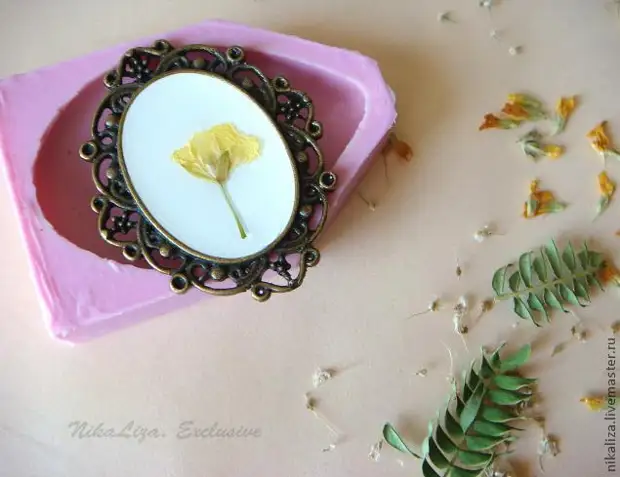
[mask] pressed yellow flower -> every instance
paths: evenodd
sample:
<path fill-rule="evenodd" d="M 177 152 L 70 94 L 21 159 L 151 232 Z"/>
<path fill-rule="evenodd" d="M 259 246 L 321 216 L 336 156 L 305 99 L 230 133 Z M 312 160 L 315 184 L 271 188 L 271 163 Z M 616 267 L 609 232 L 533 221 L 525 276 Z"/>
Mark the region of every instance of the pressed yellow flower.
<path fill-rule="evenodd" d="M 525 105 L 530 105 L 540 107 L 542 107 L 542 103 L 531 95 L 520 93 L 512 93 L 508 95 L 508 101 L 509 103 Z"/>
<path fill-rule="evenodd" d="M 576 99 L 574 95 L 570 97 L 562 97 L 558 102 L 556 109 L 558 116 L 563 117 L 561 118 L 567 119 L 575 108 L 576 104 Z"/>
<path fill-rule="evenodd" d="M 562 97 L 558 102 L 556 108 L 555 118 L 556 128 L 554 134 L 557 134 L 563 131 L 570 116 L 576 106 L 576 99 L 574 95 L 570 97 Z"/>
<path fill-rule="evenodd" d="M 258 157 L 260 153 L 260 144 L 258 138 L 240 133 L 233 124 L 219 124 L 208 130 L 196 133 L 185 146 L 173 152 L 172 158 L 188 172 L 194 176 L 212 183 L 219 185 L 226 201 L 233 215 L 241 237 L 246 239 L 247 235 L 225 185 L 233 169 L 239 165 L 250 162 Z"/>
<path fill-rule="evenodd" d="M 609 148 L 610 142 L 605 130 L 606 122 L 607 121 L 603 121 L 589 132 L 587 136 L 591 141 L 591 145 L 597 152 L 604 153 Z"/>
<path fill-rule="evenodd" d="M 602 155 L 603 159 L 611 156 L 612 157 L 620 158 L 620 153 L 613 146 L 606 132 L 607 121 L 603 121 L 589 132 L 588 131 L 587 137 L 590 141 L 591 145 L 594 150 Z"/>
<path fill-rule="evenodd" d="M 601 195 L 597 206 L 597 210 L 596 217 L 597 217 L 607 209 L 615 193 L 616 188 L 616 184 L 609 178 L 607 174 L 603 170 L 598 176 L 598 180 L 599 190 Z"/>
<path fill-rule="evenodd" d="M 528 120 L 529 116 L 529 113 L 522 105 L 515 103 L 506 103 L 501 111 L 504 114 L 512 119 Z"/>
<path fill-rule="evenodd" d="M 522 121 L 518 119 L 506 118 L 501 118 L 493 114 L 486 114 L 484 117 L 484 122 L 480 125 L 479 129 L 480 131 L 488 129 L 512 129 L 518 127 Z"/>
<path fill-rule="evenodd" d="M 555 159 L 559 157 L 564 153 L 564 149 L 562 146 L 554 145 L 545 145 L 543 148 L 544 151 L 546 156 Z"/>
<path fill-rule="evenodd" d="M 541 101 L 530 95 L 524 94 L 508 94 L 508 102 L 502 111 L 505 114 L 511 117 L 515 116 L 521 119 L 534 121 L 546 118 L 547 116 Z"/>
<path fill-rule="evenodd" d="M 547 214 L 560 212 L 565 209 L 565 205 L 557 200 L 552 192 L 545 190 L 538 190 L 538 180 L 533 180 L 530 184 L 530 193 L 528 199 L 524 204 L 523 211 L 523 217 L 528 219 Z"/>
<path fill-rule="evenodd" d="M 601 172 L 598 177 L 599 179 L 599 186 L 601 194 L 610 199 L 614 193 L 616 188 L 615 183 L 612 182 L 607 175 L 606 172 Z"/>
<path fill-rule="evenodd" d="M 602 410 L 607 407 L 607 398 L 603 396 L 591 396 L 580 399 L 580 402 L 586 405 L 589 409 L 589 410 L 597 412 Z"/>
<path fill-rule="evenodd" d="M 612 283 L 620 287 L 620 273 L 617 269 L 613 263 L 606 261 L 604 265 L 598 273 L 598 277 L 602 284 L 607 284 Z"/>
<path fill-rule="evenodd" d="M 542 136 L 537 130 L 532 130 L 517 141 L 526 156 L 537 161 L 542 155 L 552 159 L 556 159 L 564 153 L 564 148 L 561 146 L 552 144 L 542 145 Z"/>

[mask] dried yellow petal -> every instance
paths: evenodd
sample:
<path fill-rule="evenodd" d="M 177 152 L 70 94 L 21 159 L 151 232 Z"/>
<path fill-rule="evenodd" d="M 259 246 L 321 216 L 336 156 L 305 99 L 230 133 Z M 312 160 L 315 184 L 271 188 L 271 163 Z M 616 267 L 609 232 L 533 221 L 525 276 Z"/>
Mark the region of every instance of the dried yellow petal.
<path fill-rule="evenodd" d="M 570 97 L 562 97 L 558 102 L 556 109 L 557 115 L 565 119 L 568 118 L 575 108 L 576 104 L 576 99 L 574 95 Z"/>
<path fill-rule="evenodd" d="M 220 186 L 224 197 L 232 213 L 241 237 L 245 239 L 247 235 L 244 229 L 239 216 L 226 189 L 225 184 L 234 168 L 241 164 L 250 162 L 258 157 L 260 153 L 260 144 L 258 138 L 244 134 L 238 131 L 234 125 L 226 123 L 217 125 L 207 130 L 194 134 L 187 145 L 173 152 L 172 159 L 195 177 L 202 179 Z"/>
<path fill-rule="evenodd" d="M 194 176 L 216 183 L 222 183 L 227 180 L 230 172 L 238 165 L 252 161 L 259 156 L 260 143 L 257 138 L 241 133 L 231 124 L 221 124 L 195 134 L 186 146 L 173 152 L 173 160 L 183 167 Z"/>
<path fill-rule="evenodd" d="M 599 189 L 602 195 L 608 198 L 612 197 L 614 193 L 616 188 L 616 184 L 609 178 L 607 174 L 604 171 L 599 174 L 598 178 L 599 182 Z"/>
<path fill-rule="evenodd" d="M 533 218 L 542 215 L 559 212 L 565 209 L 566 205 L 558 201 L 551 191 L 543 190 L 538 190 L 538 181 L 536 179 L 530 183 L 530 193 L 528 199 L 524 205 L 523 216 L 526 218 Z"/>
<path fill-rule="evenodd" d="M 602 410 L 607 407 L 607 401 L 606 397 L 598 396 L 591 396 L 585 397 L 579 400 L 588 407 L 592 411 L 597 412 Z"/>
<path fill-rule="evenodd" d="M 484 122 L 480 125 L 479 129 L 480 131 L 488 129 L 512 129 L 517 127 L 523 122 L 519 119 L 507 118 L 501 118 L 493 114 L 486 114 L 484 117 Z"/>
<path fill-rule="evenodd" d="M 592 147 L 598 152 L 605 153 L 609 149 L 610 143 L 609 139 L 605 131 L 606 121 L 603 121 L 589 132 L 586 137 L 590 139 Z"/>
<path fill-rule="evenodd" d="M 587 135 L 587 137 L 590 141 L 591 145 L 595 151 L 601 154 L 604 160 L 609 157 L 613 157 L 620 160 L 620 152 L 615 149 L 606 131 L 606 121 L 604 121 L 590 131 Z"/>
<path fill-rule="evenodd" d="M 513 93 L 508 95 L 508 103 L 515 104 L 542 109 L 542 103 L 537 99 L 532 96 L 527 94 L 517 93 Z"/>
<path fill-rule="evenodd" d="M 522 105 L 514 103 L 506 103 L 503 108 L 501 112 L 509 117 L 513 119 L 527 120 L 530 116 L 529 112 L 525 109 Z"/>
<path fill-rule="evenodd" d="M 598 273 L 598 277 L 602 284 L 614 283 L 615 285 L 620 286 L 620 273 L 613 263 L 606 261 L 604 265 Z"/>
<path fill-rule="evenodd" d="M 616 185 L 607 175 L 604 171 L 599 174 L 598 178 L 599 188 L 601 195 L 597 204 L 596 217 L 603 213 L 608 207 L 615 192 L 616 188 Z"/>
<path fill-rule="evenodd" d="M 502 112 L 510 117 L 514 115 L 520 119 L 534 121 L 546 118 L 547 116 L 541 101 L 530 95 L 524 94 L 508 94 L 508 102 L 504 107 Z"/>
<path fill-rule="evenodd" d="M 561 156 L 565 149 L 561 146 L 553 144 L 543 144 L 543 136 L 536 130 L 532 130 L 523 136 L 517 141 L 526 156 L 534 160 L 538 160 L 540 157 L 545 156 L 555 159 Z"/>
<path fill-rule="evenodd" d="M 554 119 L 556 124 L 556 129 L 554 135 L 564 131 L 567 122 L 576 105 L 576 99 L 574 95 L 570 97 L 562 97 L 558 102 L 556 107 L 556 111 Z"/>
<path fill-rule="evenodd" d="M 553 159 L 555 159 L 559 157 L 564 153 L 564 149 L 562 146 L 554 145 L 545 145 L 543 148 L 545 155 Z"/>

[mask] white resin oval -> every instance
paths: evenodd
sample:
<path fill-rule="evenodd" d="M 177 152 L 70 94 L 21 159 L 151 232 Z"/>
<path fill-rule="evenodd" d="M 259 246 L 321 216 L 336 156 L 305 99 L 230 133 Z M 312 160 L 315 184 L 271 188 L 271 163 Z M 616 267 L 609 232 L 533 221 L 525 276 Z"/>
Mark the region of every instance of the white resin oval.
<path fill-rule="evenodd" d="M 298 186 L 294 165 L 285 142 L 275 124 L 265 111 L 248 95 L 223 79 L 213 75 L 189 72 L 168 75 L 158 79 L 143 89 L 126 109 L 120 131 L 119 147 L 126 170 L 127 179 L 147 217 L 166 232 L 176 244 L 193 253 L 197 252 L 208 258 L 238 260 L 257 254 L 277 241 L 290 225 L 297 204 Z M 250 163 L 241 165 L 234 169 L 226 185 L 247 232 L 246 239 L 241 238 L 232 214 L 218 185 L 193 176 L 172 160 L 172 153 L 185 145 L 194 134 L 222 123 L 233 123 L 240 132 L 258 137 L 261 144 L 259 157 Z"/>

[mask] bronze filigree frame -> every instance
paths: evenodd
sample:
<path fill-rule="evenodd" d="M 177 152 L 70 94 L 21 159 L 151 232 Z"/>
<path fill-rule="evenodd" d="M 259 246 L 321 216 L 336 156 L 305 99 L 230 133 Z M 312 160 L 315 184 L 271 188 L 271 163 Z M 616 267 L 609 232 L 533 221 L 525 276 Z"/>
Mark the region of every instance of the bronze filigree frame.
<path fill-rule="evenodd" d="M 322 230 L 328 211 L 327 193 L 336 187 L 335 173 L 325 170 L 323 156 L 317 142 L 322 135 L 322 125 L 315 120 L 312 101 L 304 92 L 293 90 L 285 77 L 268 78 L 256 67 L 246 63 L 244 50 L 236 45 L 223 52 L 205 45 L 191 45 L 176 49 L 166 40 L 158 40 L 150 47 L 132 49 L 126 52 L 116 68 L 105 75 L 104 81 L 108 94 L 97 109 L 92 125 L 92 139 L 80 146 L 80 156 L 92 165 L 92 179 L 99 193 L 91 200 L 91 207 L 98 215 L 98 231 L 106 242 L 121 249 L 124 257 L 130 261 L 144 260 L 154 269 L 171 277 L 170 286 L 174 292 L 183 293 L 192 287 L 214 295 L 233 295 L 249 290 L 257 301 L 266 301 L 273 292 L 288 292 L 302 285 L 308 268 L 317 264 L 320 256 L 313 243 Z M 244 261 L 214 260 L 190 252 L 164 230 L 148 219 L 124 173 L 118 150 L 119 126 L 132 99 L 152 80 L 175 71 L 200 71 L 216 75 L 237 86 L 256 101 L 270 116 L 285 140 L 296 168 L 299 194 L 294 218 L 283 236 L 275 245 Z M 291 272 L 293 266 L 291 257 L 300 257 L 296 277 Z"/>

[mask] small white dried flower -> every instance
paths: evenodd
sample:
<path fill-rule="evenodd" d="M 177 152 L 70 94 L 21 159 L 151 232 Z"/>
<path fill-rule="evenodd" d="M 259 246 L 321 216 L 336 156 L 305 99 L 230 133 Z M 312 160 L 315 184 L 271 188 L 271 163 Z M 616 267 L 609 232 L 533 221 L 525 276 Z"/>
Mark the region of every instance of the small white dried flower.
<path fill-rule="evenodd" d="M 437 16 L 437 20 L 440 22 L 452 22 L 453 20 L 451 16 L 451 12 L 447 11 L 443 11 L 445 12 L 440 12 Z"/>
<path fill-rule="evenodd" d="M 511 46 L 508 51 L 511 56 L 516 56 L 522 53 L 522 47 L 520 46 Z"/>
<path fill-rule="evenodd" d="M 545 472 L 543 464 L 544 457 L 549 455 L 553 457 L 557 456 L 560 452 L 557 438 L 549 434 L 543 436 L 539 444 L 538 452 L 539 456 L 539 466 L 542 472 Z"/>
<path fill-rule="evenodd" d="M 459 299 L 453 310 L 453 322 L 455 330 L 458 334 L 466 334 L 468 331 L 467 326 L 463 325 L 463 321 L 467 314 L 469 310 L 468 302 L 467 297 L 463 295 Z"/>
<path fill-rule="evenodd" d="M 587 332 L 581 323 L 579 323 L 571 328 L 571 333 L 573 337 L 574 338 L 578 341 L 583 343 L 587 341 L 588 334 Z"/>
<path fill-rule="evenodd" d="M 489 224 L 485 224 L 484 226 L 479 229 L 475 232 L 473 237 L 475 241 L 481 243 L 490 237 L 497 234 L 493 226 Z"/>
<path fill-rule="evenodd" d="M 371 446 L 369 454 L 369 459 L 375 462 L 378 462 L 380 458 L 381 452 L 383 445 L 383 439 L 381 439 L 381 440 Z"/>
<path fill-rule="evenodd" d="M 336 437 L 336 440 L 340 439 L 342 435 L 341 431 L 333 424 L 321 413 L 316 409 L 317 401 L 308 393 L 304 394 L 305 400 L 305 405 L 308 410 L 319 420 L 323 423 L 328 430 Z"/>
<path fill-rule="evenodd" d="M 312 377 L 312 380 L 314 388 L 317 388 L 324 384 L 333 377 L 332 371 L 320 368 L 317 368 Z"/>
<path fill-rule="evenodd" d="M 322 452 L 328 452 L 332 451 L 336 448 L 336 444 L 332 443 L 327 447 L 323 449 L 322 448 Z"/>
<path fill-rule="evenodd" d="M 429 313 L 436 312 L 439 310 L 440 306 L 440 299 L 436 298 L 432 301 L 431 301 L 425 310 L 420 312 L 415 313 L 409 316 L 409 318 Z"/>

